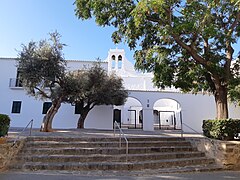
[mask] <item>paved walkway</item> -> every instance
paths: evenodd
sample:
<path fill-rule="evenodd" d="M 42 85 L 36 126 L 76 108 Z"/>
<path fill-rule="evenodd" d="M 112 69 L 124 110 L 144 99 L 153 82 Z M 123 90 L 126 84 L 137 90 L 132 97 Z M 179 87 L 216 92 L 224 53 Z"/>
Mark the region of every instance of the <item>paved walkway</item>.
<path fill-rule="evenodd" d="M 117 173 L 111 176 L 100 176 L 84 175 L 69 173 L 50 172 L 44 171 L 46 172 L 8 172 L 0 173 L 0 179 L 3 180 L 43 180 L 41 179 L 48 180 L 90 180 L 94 179 L 99 180 L 106 180 L 104 179 L 111 180 L 239 180 L 240 178 L 240 171 L 230 171 L 212 172 L 190 173 L 174 173 L 166 174 L 150 175 L 141 177 L 131 176 L 124 175 L 120 176 Z"/>
<path fill-rule="evenodd" d="M 33 129 L 32 132 L 32 136 L 37 136 L 58 137 L 114 137 L 114 131 L 112 130 L 104 130 L 84 129 L 57 129 L 53 131 L 55 132 L 40 132 L 39 129 Z M 181 131 L 179 130 L 165 130 L 145 131 L 137 129 L 123 129 L 124 134 L 125 133 L 126 137 L 181 137 Z M 16 138 L 23 128 L 10 128 L 9 134 L 8 134 L 10 138 Z M 184 132 L 183 137 L 203 137 L 203 135 L 194 133 L 185 133 Z M 29 129 L 28 129 L 22 133 L 20 137 L 25 137 L 29 135 Z M 116 130 L 116 134 L 120 134 L 118 130 Z"/>

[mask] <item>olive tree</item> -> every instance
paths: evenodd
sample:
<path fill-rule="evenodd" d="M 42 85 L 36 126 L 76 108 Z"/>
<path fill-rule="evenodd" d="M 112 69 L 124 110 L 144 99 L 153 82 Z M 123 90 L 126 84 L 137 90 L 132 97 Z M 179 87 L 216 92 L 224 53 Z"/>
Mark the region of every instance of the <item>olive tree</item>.
<path fill-rule="evenodd" d="M 55 115 L 60 107 L 63 100 L 67 92 L 66 93 L 62 87 L 63 83 L 63 79 L 65 75 L 65 68 L 66 64 L 63 55 L 62 51 L 64 46 L 60 41 L 60 35 L 56 32 L 50 34 L 50 40 L 41 40 L 38 42 L 31 41 L 26 45 L 22 45 L 22 49 L 19 53 L 19 56 L 17 66 L 21 73 L 21 81 L 23 86 L 26 90 L 29 95 L 41 100 L 48 99 L 52 100 L 52 105 L 47 112 L 43 119 L 41 130 L 44 131 L 51 131 L 52 127 L 52 122 Z"/>
<path fill-rule="evenodd" d="M 84 128 L 84 123 L 86 118 L 88 114 L 95 106 L 100 105 L 123 105 L 127 98 L 128 94 L 126 90 L 124 90 L 123 83 L 122 79 L 114 74 L 108 75 L 106 71 L 101 67 L 99 63 L 95 63 L 90 69 L 86 70 L 80 70 L 69 73 L 66 77 L 70 79 L 67 81 L 72 83 L 67 86 L 71 89 L 71 93 L 66 98 L 68 102 L 74 104 L 78 107 L 80 114 L 77 125 L 77 128 Z"/>

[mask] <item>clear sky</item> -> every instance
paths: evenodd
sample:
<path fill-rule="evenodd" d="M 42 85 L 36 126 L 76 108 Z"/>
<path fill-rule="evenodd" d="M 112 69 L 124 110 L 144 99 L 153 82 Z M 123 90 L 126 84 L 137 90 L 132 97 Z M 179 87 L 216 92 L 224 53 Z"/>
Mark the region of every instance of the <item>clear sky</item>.
<path fill-rule="evenodd" d="M 61 42 L 67 44 L 63 51 L 65 59 L 93 60 L 99 57 L 101 59 L 106 59 L 110 48 L 116 48 L 116 47 L 125 49 L 127 58 L 132 61 L 133 51 L 129 50 L 128 46 L 123 44 L 115 45 L 111 39 L 111 35 L 114 30 L 112 27 L 101 27 L 97 26 L 94 20 L 80 21 L 75 15 L 74 10 L 75 6 L 73 4 L 75 0 L 0 0 L 0 57 L 17 57 L 18 51 L 21 50 L 21 44 L 27 44 L 30 40 L 37 41 L 41 39 L 48 38 L 48 33 L 57 30 L 62 35 Z"/>
<path fill-rule="evenodd" d="M 111 35 L 114 30 L 112 27 L 98 27 L 93 20 L 82 21 L 77 19 L 74 12 L 75 7 L 73 4 L 74 0 L 0 0 L 0 57 L 17 57 L 18 51 L 21 50 L 21 44 L 27 44 L 30 40 L 37 41 L 41 39 L 48 38 L 48 33 L 57 30 L 62 36 L 61 41 L 68 45 L 64 50 L 65 59 L 93 60 L 99 57 L 101 59 L 106 59 L 109 48 L 116 48 L 111 39 Z M 129 50 L 128 45 L 120 44 L 116 47 L 125 49 L 128 60 L 133 60 L 133 51 Z M 240 43 L 234 45 L 237 52 L 240 50 Z"/>

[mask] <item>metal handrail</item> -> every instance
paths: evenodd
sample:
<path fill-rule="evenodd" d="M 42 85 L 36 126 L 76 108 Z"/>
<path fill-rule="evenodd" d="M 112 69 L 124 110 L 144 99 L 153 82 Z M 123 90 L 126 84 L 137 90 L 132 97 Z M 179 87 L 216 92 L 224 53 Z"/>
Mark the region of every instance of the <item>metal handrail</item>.
<path fill-rule="evenodd" d="M 29 134 L 28 136 L 31 136 L 32 132 L 33 120 L 34 119 L 30 120 L 29 122 L 25 127 L 18 135 L 15 139 L 12 146 L 14 146 L 17 141 L 18 140 L 19 140 L 21 134 L 27 129 L 30 124 L 31 124 Z"/>
<path fill-rule="evenodd" d="M 128 161 L 128 150 L 129 144 L 127 139 L 125 135 L 117 122 L 116 120 L 114 123 L 114 136 L 115 138 L 116 130 L 116 126 L 119 130 L 119 148 L 123 147 L 121 146 L 122 142 L 121 144 L 121 139 L 123 136 L 124 141 L 125 139 L 126 145 L 126 161 Z"/>
<path fill-rule="evenodd" d="M 182 124 L 183 125 L 195 132 L 195 133 L 200 134 L 202 134 L 188 125 L 182 122 L 181 123 L 181 137 L 183 137 L 183 131 L 182 126 L 183 128 Z"/>

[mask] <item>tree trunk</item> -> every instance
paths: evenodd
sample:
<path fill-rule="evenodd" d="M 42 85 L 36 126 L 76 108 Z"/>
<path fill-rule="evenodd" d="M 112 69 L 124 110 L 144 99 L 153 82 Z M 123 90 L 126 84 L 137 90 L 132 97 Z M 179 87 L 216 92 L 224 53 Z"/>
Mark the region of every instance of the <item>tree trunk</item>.
<path fill-rule="evenodd" d="M 86 110 L 82 110 L 80 116 L 78 120 L 77 127 L 79 129 L 84 129 L 84 123 L 89 111 L 91 110 L 86 109 L 88 110 L 84 109 Z"/>
<path fill-rule="evenodd" d="M 53 119 L 55 115 L 58 111 L 59 107 L 60 108 L 62 100 L 60 97 L 59 99 L 58 99 L 54 101 L 53 101 L 52 105 L 47 112 L 43 119 L 43 123 L 42 123 L 40 131 L 45 132 L 51 132 L 52 130 L 52 125 Z"/>
<path fill-rule="evenodd" d="M 227 88 L 224 86 L 218 86 L 220 87 L 216 88 L 215 96 L 216 108 L 217 115 L 217 119 L 227 119 L 228 117 L 228 109 L 227 92 Z"/>

